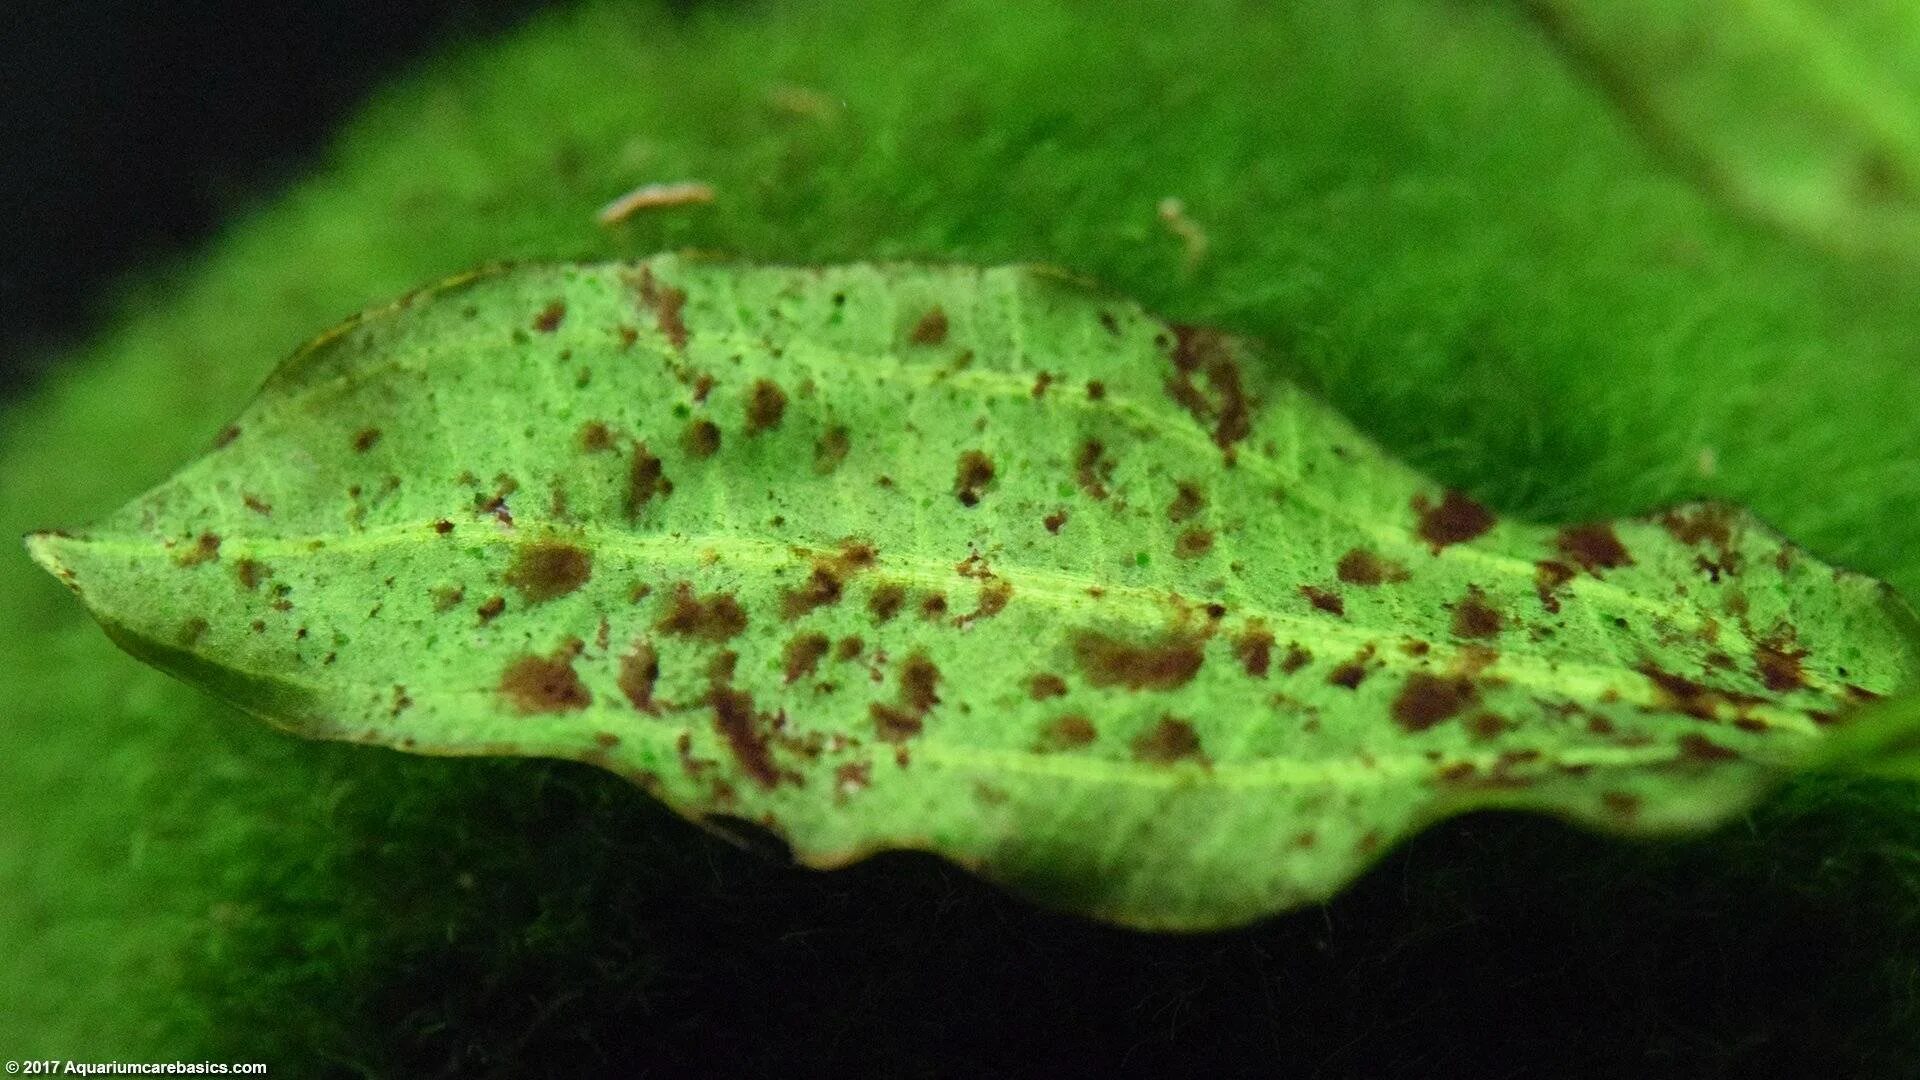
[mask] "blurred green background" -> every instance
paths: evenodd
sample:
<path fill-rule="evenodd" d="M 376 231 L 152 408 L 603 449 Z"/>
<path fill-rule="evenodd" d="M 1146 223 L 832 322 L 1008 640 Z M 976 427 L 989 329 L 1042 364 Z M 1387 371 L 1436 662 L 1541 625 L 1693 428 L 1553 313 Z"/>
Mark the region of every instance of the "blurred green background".
<path fill-rule="evenodd" d="M 1914 246 L 1920 34 L 1907 4 L 1585 4 L 1401 0 L 1348 4 L 806 0 L 682 7 L 587 1 L 453 47 L 376 96 L 285 191 L 122 285 L 110 313 L 0 419 L 0 532 L 78 523 L 120 504 L 200 450 L 283 354 L 349 312 L 484 260 L 617 257 L 686 246 L 786 262 L 902 258 L 1051 262 L 1098 279 L 1170 317 L 1222 326 L 1282 344 L 1287 367 L 1401 455 L 1502 510 L 1547 521 L 1629 513 L 1703 494 L 1743 502 L 1816 553 L 1920 596 L 1920 249 Z M 888 856 L 831 876 L 784 868 L 698 834 L 616 779 L 570 764 L 429 760 L 284 738 L 123 657 L 18 550 L 0 560 L 0 1056 L 267 1061 L 277 1076 L 693 1075 L 1908 1076 L 1920 1071 L 1920 808 L 1909 785 L 1801 781 L 1749 820 L 1696 841 L 1632 845 L 1517 816 L 1474 815 L 1404 845 L 1337 902 L 1229 934 L 1176 938 L 1131 934 L 1033 910 L 925 856 Z M 594 210 L 638 182 L 684 178 L 712 183 L 717 202 L 597 227 Z M 1156 210 L 1170 196 L 1208 236 L 1195 265 Z"/>

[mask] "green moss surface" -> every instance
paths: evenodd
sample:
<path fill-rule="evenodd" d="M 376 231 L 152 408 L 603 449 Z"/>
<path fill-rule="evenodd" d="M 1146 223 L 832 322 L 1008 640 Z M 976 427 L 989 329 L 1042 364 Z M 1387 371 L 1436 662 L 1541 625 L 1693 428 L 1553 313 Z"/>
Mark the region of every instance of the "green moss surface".
<path fill-rule="evenodd" d="M 679 246 L 803 262 L 900 258 L 1053 262 L 1135 296 L 1151 309 L 1280 343 L 1288 368 L 1402 456 L 1509 513 L 1550 521 L 1623 514 L 1698 495 L 1741 501 L 1816 553 L 1920 596 L 1920 282 L 1912 263 L 1826 255 L 1723 210 L 1664 163 L 1526 19 L 1506 5 L 1428 2 L 1341 5 L 811 2 L 672 15 L 599 3 L 547 15 L 501 43 L 443 59 L 370 106 L 306 183 L 238 221 L 193 262 L 155 272 L 129 291 L 119 316 L 0 428 L 0 533 L 84 522 L 134 495 L 205 445 L 282 355 L 346 313 L 480 261 L 628 256 Z M 0 774 L 0 1052 L 13 1057 L 265 1059 L 278 1075 L 558 1075 L 649 1062 L 657 1073 L 806 1072 L 965 1075 L 1268 1070 L 1311 1075 L 1793 1074 L 1908 1075 L 1920 1056 L 1914 985 L 1920 811 L 1910 786 L 1804 781 L 1747 822 L 1698 841 L 1653 845 L 1600 841 L 1547 821 L 1485 814 L 1452 823 L 1398 851 L 1336 903 L 1227 935 L 1176 939 L 1129 934 L 1033 910 L 923 856 L 890 856 L 829 876 L 764 863 L 677 822 L 621 781 L 572 764 L 436 760 L 290 740 L 126 659 L 19 550 L 0 560 L 0 687 L 7 692 Z M 600 229 L 593 211 L 637 182 L 686 177 L 713 183 L 718 201 Z M 1192 271 L 1155 205 L 1175 195 L 1211 241 Z M 785 85 L 828 104 L 796 113 Z"/>

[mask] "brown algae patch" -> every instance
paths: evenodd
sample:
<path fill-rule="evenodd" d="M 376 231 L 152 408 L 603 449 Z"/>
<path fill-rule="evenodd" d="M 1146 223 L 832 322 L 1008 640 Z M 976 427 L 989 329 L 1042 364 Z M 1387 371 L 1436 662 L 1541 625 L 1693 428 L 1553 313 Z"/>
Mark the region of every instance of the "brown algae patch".
<path fill-rule="evenodd" d="M 592 570 L 592 556 L 590 552 L 572 544 L 554 540 L 544 540 L 520 546 L 504 576 L 505 582 L 519 591 L 528 604 L 537 604 L 568 594 L 578 589 L 590 579 Z"/>
<path fill-rule="evenodd" d="M 1147 690 L 1162 691 L 1175 689 L 1190 682 L 1203 664 L 1202 638 L 1188 634 L 1171 634 L 1155 642 L 1136 642 L 1119 639 L 1097 631 L 1082 630 L 1072 636 L 1070 646 L 1080 671 L 1089 683 L 1097 687 L 1120 686 L 1133 691 Z"/>
<path fill-rule="evenodd" d="M 586 708 L 591 702 L 591 695 L 572 666 L 575 650 L 570 647 L 561 649 L 551 657 L 524 655 L 511 662 L 503 673 L 499 686 L 500 693 L 516 711 L 524 715 L 578 711 Z"/>

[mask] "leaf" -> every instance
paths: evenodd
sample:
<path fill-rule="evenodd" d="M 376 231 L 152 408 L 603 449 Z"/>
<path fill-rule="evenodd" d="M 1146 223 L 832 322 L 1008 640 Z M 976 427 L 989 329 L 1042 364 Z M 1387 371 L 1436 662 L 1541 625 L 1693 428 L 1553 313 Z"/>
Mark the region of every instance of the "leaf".
<path fill-rule="evenodd" d="M 764 824 L 811 866 L 838 866 L 884 848 L 930 849 L 1049 903 L 1144 927 L 1221 926 L 1330 896 L 1395 840 L 1430 821 L 1477 806 L 1532 808 L 1623 833 L 1702 828 L 1738 811 L 1819 748 L 1825 726 L 1916 676 L 1914 617 L 1883 584 L 1819 564 L 1737 510 L 1701 503 L 1641 519 L 1550 528 L 1509 521 L 1395 463 L 1331 411 L 1280 379 L 1251 343 L 1159 320 L 1047 270 L 910 267 L 761 268 L 660 256 L 640 263 L 488 270 L 421 292 L 329 331 L 282 366 L 209 454 L 87 533 L 37 533 L 29 545 L 129 651 L 298 733 L 426 752 L 574 757 L 626 775 L 691 818 Z"/>
<path fill-rule="evenodd" d="M 1913 258 L 1920 250 L 1920 65 L 1920 11 L 1905 3 L 1816 4 L 1805 0 L 1630 0 L 1527 0 L 1526 7 L 1561 49 L 1604 88 L 1651 144 L 1723 200 L 1752 216 L 1833 247 Z"/>

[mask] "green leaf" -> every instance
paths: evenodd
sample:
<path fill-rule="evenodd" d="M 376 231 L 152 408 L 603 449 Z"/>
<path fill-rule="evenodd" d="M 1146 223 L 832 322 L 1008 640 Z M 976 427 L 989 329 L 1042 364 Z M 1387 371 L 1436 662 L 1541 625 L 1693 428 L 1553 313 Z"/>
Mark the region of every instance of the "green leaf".
<path fill-rule="evenodd" d="M 1737 510 L 1703 503 L 1640 519 L 1552 528 L 1506 520 L 1396 463 L 1331 411 L 1282 379 L 1254 344 L 1160 320 L 1043 269 L 899 266 L 759 267 L 661 257 L 638 263 L 484 271 L 416 294 L 328 332 L 281 367 L 209 454 L 90 531 L 35 534 L 29 545 L 129 651 L 296 732 L 425 752 L 575 757 L 627 775 L 691 818 L 750 821 L 781 833 L 805 863 L 833 867 L 885 848 L 927 848 L 1053 904 L 1144 927 L 1225 925 L 1330 896 L 1396 839 L 1432 820 L 1478 806 L 1529 807 L 1620 832 L 1701 828 L 1740 810 L 1821 746 L 1823 727 L 1916 676 L 1913 616 L 1880 582 L 1819 564 Z"/>
<path fill-rule="evenodd" d="M 1842 4 L 1791 0 L 1526 0 L 1530 11 L 1573 61 L 1601 84 L 1648 140 L 1721 199 L 1754 217 L 1833 247 L 1913 258 L 1920 249 L 1920 54 L 1920 8 L 1887 0 Z"/>

